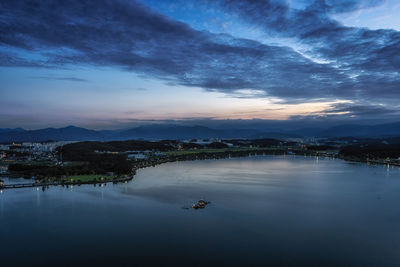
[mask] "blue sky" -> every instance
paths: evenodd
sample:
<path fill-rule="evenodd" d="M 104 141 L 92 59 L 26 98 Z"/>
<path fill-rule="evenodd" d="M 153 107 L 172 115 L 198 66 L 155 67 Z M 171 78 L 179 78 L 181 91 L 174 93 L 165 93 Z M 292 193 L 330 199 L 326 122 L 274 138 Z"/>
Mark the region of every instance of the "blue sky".
<path fill-rule="evenodd" d="M 399 116 L 400 76 L 400 2 L 393 0 L 324 0 L 313 1 L 295 0 L 267 0 L 263 1 L 237 0 L 186 0 L 172 1 L 158 0 L 136 1 L 121 0 L 113 1 L 5 1 L 0 4 L 0 128 L 11 127 L 37 128 L 48 127 L 60 127 L 72 124 L 90 128 L 102 129 L 127 127 L 143 122 L 174 120 L 194 123 L 200 120 L 251 119 L 279 120 L 374 121 L 394 120 Z"/>

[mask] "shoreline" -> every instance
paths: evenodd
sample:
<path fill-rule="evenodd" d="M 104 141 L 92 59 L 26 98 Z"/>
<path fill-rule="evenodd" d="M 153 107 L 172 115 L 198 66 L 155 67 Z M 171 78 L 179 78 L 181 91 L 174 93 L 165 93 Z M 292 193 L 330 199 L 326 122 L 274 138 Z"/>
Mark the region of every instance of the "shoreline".
<path fill-rule="evenodd" d="M 264 149 L 257 150 L 229 151 L 215 152 L 209 153 L 205 152 L 199 153 L 178 154 L 174 155 L 151 157 L 145 160 L 135 162 L 131 173 L 126 177 L 109 180 L 98 180 L 78 182 L 57 181 L 45 183 L 29 183 L 9 184 L 5 184 L 0 190 L 6 189 L 10 189 L 36 187 L 65 186 L 98 184 L 117 183 L 124 183 L 133 180 L 137 170 L 155 166 L 170 162 L 181 162 L 186 161 L 207 160 L 233 158 L 244 158 L 254 156 L 283 155 L 319 157 L 340 159 L 347 162 L 352 162 L 365 163 L 375 165 L 384 165 L 400 167 L 400 164 L 395 164 L 377 160 L 365 160 L 357 158 L 348 158 L 342 157 L 337 153 L 330 153 L 313 151 L 278 150 Z"/>
<path fill-rule="evenodd" d="M 234 157 L 248 157 L 252 155 L 260 155 L 260 154 L 264 155 L 268 152 L 268 155 L 284 155 L 286 151 L 282 150 L 244 150 L 242 151 L 234 151 L 228 152 L 224 151 L 220 152 L 204 153 L 197 153 L 194 159 L 193 154 L 179 155 L 175 155 L 152 157 L 148 159 L 140 161 L 135 163 L 131 173 L 126 178 L 122 178 L 110 180 L 77 182 L 60 182 L 56 181 L 48 183 L 30 183 L 22 184 L 24 183 L 14 184 L 6 184 L 2 187 L 0 187 L 0 190 L 7 189 L 30 188 L 37 187 L 62 186 L 67 186 L 91 184 L 101 184 L 114 183 L 127 182 L 133 180 L 137 170 L 155 166 L 170 162 L 174 162 L 195 160 L 199 160 L 220 159 Z"/>
<path fill-rule="evenodd" d="M 117 183 L 122 183 L 130 181 L 134 179 L 134 174 L 131 175 L 123 178 L 119 178 L 111 180 L 95 181 L 73 182 L 57 182 L 57 181 L 46 183 L 26 183 L 10 184 L 6 184 L 2 187 L 0 187 L 0 190 L 7 189 L 29 188 L 37 187 L 37 188 L 41 187 L 44 188 L 52 186 L 64 186 L 85 185 L 93 184 L 94 185 L 98 184 Z"/>

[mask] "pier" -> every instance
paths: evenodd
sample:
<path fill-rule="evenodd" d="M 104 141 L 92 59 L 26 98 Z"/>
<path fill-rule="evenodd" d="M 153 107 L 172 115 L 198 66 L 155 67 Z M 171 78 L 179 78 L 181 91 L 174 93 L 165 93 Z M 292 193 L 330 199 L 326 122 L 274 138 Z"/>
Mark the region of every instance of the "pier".
<path fill-rule="evenodd" d="M 135 177 L 133 175 L 125 178 L 119 178 L 111 180 L 101 181 L 80 182 L 73 182 L 75 183 L 67 182 L 60 182 L 40 183 L 28 183 L 8 184 L 0 184 L 0 190 L 7 189 L 28 188 L 38 187 L 57 186 L 81 185 L 84 184 L 98 184 L 113 183 L 126 182 L 131 180 Z"/>
<path fill-rule="evenodd" d="M 38 187 L 43 186 L 47 186 L 48 184 L 29 183 L 23 183 L 19 184 L 4 184 L 0 189 L 4 189 L 21 188 Z"/>

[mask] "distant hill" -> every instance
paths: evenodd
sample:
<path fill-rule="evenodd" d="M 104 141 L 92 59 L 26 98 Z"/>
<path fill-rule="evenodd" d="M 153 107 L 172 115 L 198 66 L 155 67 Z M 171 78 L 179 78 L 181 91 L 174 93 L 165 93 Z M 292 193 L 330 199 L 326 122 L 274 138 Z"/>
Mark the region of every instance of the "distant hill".
<path fill-rule="evenodd" d="M 211 138 L 222 137 L 225 135 L 223 130 L 217 130 L 202 126 L 188 126 L 166 125 L 151 125 L 147 126 L 142 126 L 124 131 L 120 132 L 117 136 L 122 139 L 132 138 L 134 139 L 138 138 L 151 139 L 176 139 L 199 138 Z"/>
<path fill-rule="evenodd" d="M 20 128 L 13 128 L 15 129 L 9 128 L 0 128 L 0 133 L 15 132 L 21 132 L 25 131 L 24 129 Z"/>
<path fill-rule="evenodd" d="M 339 125 L 325 129 L 317 128 L 306 128 L 290 131 L 280 131 L 278 128 L 273 131 L 250 129 L 215 129 L 203 126 L 185 126 L 161 124 L 148 125 L 122 130 L 115 130 L 97 131 L 73 126 L 69 126 L 64 128 L 50 128 L 35 130 L 25 130 L 20 128 L 14 129 L 0 128 L 0 143 L 15 142 L 40 142 L 52 140 L 55 141 L 100 141 L 117 140 L 140 139 L 154 140 L 169 139 L 185 139 L 200 138 L 204 139 L 215 138 L 247 138 L 252 139 L 267 138 L 288 139 L 286 138 L 319 137 L 335 138 L 346 137 L 373 138 L 400 136 L 400 123 L 395 123 L 375 125 Z"/>
<path fill-rule="evenodd" d="M 373 125 L 341 125 L 329 128 L 316 134 L 317 136 L 322 137 L 345 137 L 349 136 L 356 137 L 384 137 L 400 135 L 400 122 L 396 123 Z"/>
<path fill-rule="evenodd" d="M 263 133 L 265 132 L 261 132 L 251 136 L 252 139 L 262 139 L 266 138 L 279 139 L 298 138 L 302 138 L 304 136 L 302 135 L 301 135 L 293 133 L 275 132 L 269 132 Z"/>
<path fill-rule="evenodd" d="M 73 126 L 69 126 L 64 128 L 49 128 L 37 130 L 8 131 L 0 132 L 0 142 L 40 142 L 52 140 L 55 141 L 84 141 L 88 140 L 97 141 L 118 140 L 141 139 L 153 140 L 168 139 L 184 139 L 201 138 L 205 139 L 214 138 L 251 138 L 260 132 L 256 130 L 239 129 L 219 130 L 201 126 L 189 126 L 167 125 L 148 125 L 125 130 L 105 131 L 100 131 L 90 130 Z"/>
<path fill-rule="evenodd" d="M 319 135 L 320 132 L 325 130 L 326 129 L 318 128 L 302 128 L 289 132 L 295 135 L 301 136 L 305 136 L 309 137 L 311 136 L 315 136 Z"/>
<path fill-rule="evenodd" d="M 0 142 L 41 142 L 50 140 L 55 141 L 71 141 L 94 140 L 100 140 L 103 138 L 102 134 L 96 131 L 77 127 L 73 126 L 69 126 L 64 128 L 48 128 L 36 130 L 9 131 L 4 132 L 0 132 Z"/>
<path fill-rule="evenodd" d="M 0 142 L 39 142 L 51 140 L 56 141 L 80 141 L 91 140 L 96 141 L 117 140 L 140 139 L 158 140 L 163 139 L 181 139 L 204 138 L 225 138 L 240 137 L 247 138 L 258 132 L 255 130 L 244 130 L 240 129 L 236 130 L 217 130 L 202 126 L 188 126 L 166 125 L 150 125 L 146 126 L 142 126 L 126 130 L 106 131 L 100 131 L 90 130 L 73 126 L 69 126 L 64 128 L 49 128 L 37 130 L 8 131 L 0 132 Z"/>

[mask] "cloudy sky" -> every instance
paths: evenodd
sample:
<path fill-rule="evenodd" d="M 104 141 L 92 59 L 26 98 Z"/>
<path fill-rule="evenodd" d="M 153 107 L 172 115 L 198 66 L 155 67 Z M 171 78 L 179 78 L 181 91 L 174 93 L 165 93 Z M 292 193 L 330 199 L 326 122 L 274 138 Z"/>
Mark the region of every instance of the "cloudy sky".
<path fill-rule="evenodd" d="M 396 0 L 189 0 L 169 1 L 165 0 L 65 1 L 1 0 L 0 5 L 0 128 L 9 127 L 41 128 L 51 126 L 60 127 L 72 124 L 96 129 L 124 127 L 142 121 L 164 121 L 168 120 L 187 121 L 236 119 L 297 120 L 355 120 L 382 121 L 400 119 L 400 2 Z"/>

